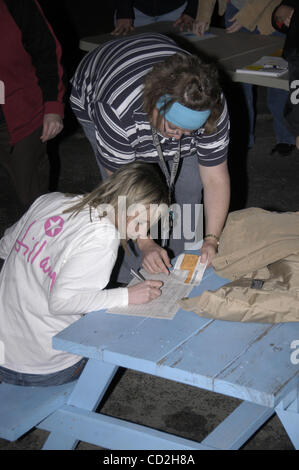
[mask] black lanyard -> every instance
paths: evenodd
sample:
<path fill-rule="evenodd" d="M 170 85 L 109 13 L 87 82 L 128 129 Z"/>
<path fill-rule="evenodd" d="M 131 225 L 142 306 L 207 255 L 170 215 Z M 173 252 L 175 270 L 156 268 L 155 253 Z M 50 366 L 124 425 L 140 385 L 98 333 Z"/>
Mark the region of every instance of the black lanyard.
<path fill-rule="evenodd" d="M 181 155 L 181 139 L 178 143 L 178 148 L 174 156 L 172 168 L 170 174 L 167 167 L 162 150 L 156 128 L 152 128 L 153 143 L 158 153 L 159 158 L 162 169 L 166 179 L 169 190 L 169 204 L 171 204 L 175 179 L 177 172 Z M 165 227 L 162 226 L 161 241 L 161 246 L 164 247 L 167 245 L 169 238 L 169 232 L 165 233 Z M 173 218 L 173 214 L 171 210 L 169 216 L 169 226 L 172 230 Z"/>
<path fill-rule="evenodd" d="M 162 169 L 166 179 L 169 190 L 169 198 L 171 202 L 171 200 L 175 179 L 177 172 L 181 155 L 181 140 L 178 141 L 178 148 L 174 156 L 173 161 L 172 169 L 170 175 L 165 161 L 161 146 L 157 132 L 156 128 L 152 128 L 153 143 L 158 153 L 159 158 Z"/>

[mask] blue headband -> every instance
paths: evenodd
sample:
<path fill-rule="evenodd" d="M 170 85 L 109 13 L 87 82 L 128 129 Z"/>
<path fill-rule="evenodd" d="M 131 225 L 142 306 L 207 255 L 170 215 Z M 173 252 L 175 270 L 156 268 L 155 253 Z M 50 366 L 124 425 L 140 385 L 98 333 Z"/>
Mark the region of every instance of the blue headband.
<path fill-rule="evenodd" d="M 195 130 L 201 128 L 210 116 L 211 112 L 210 110 L 198 111 L 193 110 L 184 106 L 178 102 L 174 102 L 170 107 L 164 114 L 163 112 L 165 118 L 170 122 L 175 125 L 183 129 L 190 130 Z M 156 106 L 160 112 L 161 107 L 164 107 L 171 98 L 168 94 L 164 95 L 157 101 Z"/>

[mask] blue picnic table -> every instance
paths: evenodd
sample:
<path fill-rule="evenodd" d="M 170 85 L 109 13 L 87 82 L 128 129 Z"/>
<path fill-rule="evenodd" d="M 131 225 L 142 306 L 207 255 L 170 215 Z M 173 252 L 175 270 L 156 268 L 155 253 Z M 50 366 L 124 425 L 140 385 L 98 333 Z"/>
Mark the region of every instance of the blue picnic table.
<path fill-rule="evenodd" d="M 172 320 L 112 314 L 102 311 L 96 311 L 88 314 L 53 338 L 53 348 L 89 358 L 84 370 L 74 387 L 66 403 L 40 423 L 39 427 L 51 432 L 43 449 L 74 449 L 79 440 L 110 449 L 175 450 L 238 449 L 276 412 L 295 448 L 299 449 L 299 323 L 268 324 L 231 322 L 208 319 L 180 309 Z M 241 404 L 200 443 L 95 412 L 119 366 L 243 400 Z M 214 290 L 229 281 L 216 275 L 213 269 L 208 268 L 199 287 L 195 286 L 190 295 L 198 296 L 205 290 Z M 298 344 L 298 355 L 292 347 Z"/>

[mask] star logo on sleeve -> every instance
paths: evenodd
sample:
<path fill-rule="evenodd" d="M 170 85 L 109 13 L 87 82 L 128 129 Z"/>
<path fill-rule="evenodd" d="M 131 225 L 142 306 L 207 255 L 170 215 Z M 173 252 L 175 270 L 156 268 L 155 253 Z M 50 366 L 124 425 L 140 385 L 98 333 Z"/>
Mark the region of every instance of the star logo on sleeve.
<path fill-rule="evenodd" d="M 60 216 L 52 216 L 44 223 L 45 234 L 50 237 L 54 237 L 58 235 L 62 230 L 63 229 L 64 221 Z"/>

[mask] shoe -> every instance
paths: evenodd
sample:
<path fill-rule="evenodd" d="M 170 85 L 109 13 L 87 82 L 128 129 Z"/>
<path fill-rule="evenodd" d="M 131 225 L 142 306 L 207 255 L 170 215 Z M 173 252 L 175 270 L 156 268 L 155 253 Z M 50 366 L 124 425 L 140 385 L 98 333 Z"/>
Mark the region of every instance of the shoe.
<path fill-rule="evenodd" d="M 292 153 L 296 146 L 292 144 L 282 143 L 278 143 L 272 150 L 270 153 L 270 155 L 277 153 L 281 156 L 288 156 Z"/>

